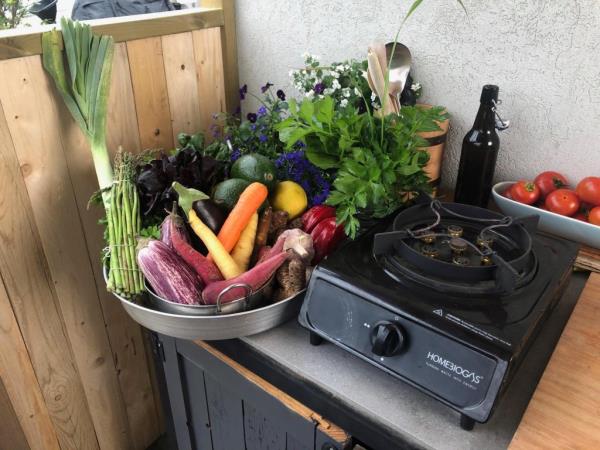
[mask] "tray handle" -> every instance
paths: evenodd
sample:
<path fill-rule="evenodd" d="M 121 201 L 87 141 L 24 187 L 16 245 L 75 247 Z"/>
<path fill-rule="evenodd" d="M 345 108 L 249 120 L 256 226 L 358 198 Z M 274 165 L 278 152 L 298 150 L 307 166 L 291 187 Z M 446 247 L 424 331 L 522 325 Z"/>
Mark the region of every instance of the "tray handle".
<path fill-rule="evenodd" d="M 244 308 L 247 309 L 249 298 L 252 294 L 252 290 L 251 286 L 245 283 L 235 283 L 225 288 L 218 294 L 216 302 L 217 309 L 217 313 L 220 314 L 221 312 L 221 299 L 223 295 L 235 288 L 242 288 L 246 290 L 246 295 L 244 298 L 245 303 Z"/>

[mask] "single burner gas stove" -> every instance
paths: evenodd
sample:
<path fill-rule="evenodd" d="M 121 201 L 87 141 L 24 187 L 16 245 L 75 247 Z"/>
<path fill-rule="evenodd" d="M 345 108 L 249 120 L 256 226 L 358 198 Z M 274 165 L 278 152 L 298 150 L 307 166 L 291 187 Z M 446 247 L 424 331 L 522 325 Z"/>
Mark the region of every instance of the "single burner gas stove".
<path fill-rule="evenodd" d="M 471 429 L 475 422 L 486 422 L 538 332 L 560 298 L 569 278 L 578 246 L 568 241 L 536 232 L 537 217 L 514 219 L 482 208 L 435 201 L 405 209 L 392 220 L 383 221 L 353 242 L 347 244 L 317 267 L 313 273 L 299 317 L 300 323 L 311 331 L 311 342 L 315 345 L 326 339 L 439 400 L 460 413 L 462 428 Z"/>

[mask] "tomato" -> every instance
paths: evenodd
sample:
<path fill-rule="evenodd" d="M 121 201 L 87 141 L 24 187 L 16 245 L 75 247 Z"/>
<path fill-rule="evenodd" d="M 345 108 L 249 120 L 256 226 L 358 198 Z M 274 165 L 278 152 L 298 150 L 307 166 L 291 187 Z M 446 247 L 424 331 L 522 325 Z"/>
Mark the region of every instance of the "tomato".
<path fill-rule="evenodd" d="M 589 213 L 588 220 L 592 224 L 600 226 L 600 206 L 595 206 L 597 207 L 592 208 Z"/>
<path fill-rule="evenodd" d="M 586 177 L 578 183 L 576 188 L 576 192 L 579 197 L 582 201 L 596 206 L 600 205 L 600 177 Z"/>
<path fill-rule="evenodd" d="M 540 195 L 540 191 L 538 187 L 533 183 L 528 181 L 519 181 L 510 187 L 510 192 L 512 199 L 521 203 L 528 204 L 530 205 L 534 203 L 539 199 Z"/>
<path fill-rule="evenodd" d="M 511 192 L 511 188 L 509 187 L 510 188 L 506 189 L 502 195 L 507 198 L 509 199 L 513 199 L 512 196 Z"/>
<path fill-rule="evenodd" d="M 550 211 L 561 215 L 570 216 L 574 214 L 579 210 L 580 204 L 579 198 L 574 191 L 567 189 L 559 189 L 552 192 L 546 197 L 545 204 L 546 208 Z"/>
<path fill-rule="evenodd" d="M 534 184 L 540 189 L 540 194 L 543 199 L 551 192 L 557 189 L 565 187 L 569 184 L 566 179 L 562 174 L 552 171 L 541 172 L 534 180 Z"/>

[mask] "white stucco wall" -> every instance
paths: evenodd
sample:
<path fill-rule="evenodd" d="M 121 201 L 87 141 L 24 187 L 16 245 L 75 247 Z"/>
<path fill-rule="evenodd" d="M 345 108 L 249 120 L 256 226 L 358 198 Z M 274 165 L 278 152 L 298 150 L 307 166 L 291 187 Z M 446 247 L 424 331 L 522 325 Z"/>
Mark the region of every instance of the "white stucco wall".
<path fill-rule="evenodd" d="M 403 29 L 400 38 L 413 52 L 415 78 L 424 85 L 424 101 L 446 106 L 452 116 L 451 129 L 444 165 L 444 185 L 453 185 L 459 157 L 462 138 L 471 125 L 476 113 L 482 84 L 490 83 L 499 84 L 503 113 L 512 123 L 511 128 L 501 134 L 501 146 L 496 174 L 498 180 L 532 177 L 542 169 L 558 169 L 575 181 L 591 173 L 600 176 L 600 2 L 596 0 L 463 0 L 469 12 L 468 19 L 454 0 L 425 0 Z M 391 40 L 412 0 L 305 0 L 299 1 L 237 0 L 237 22 L 240 80 L 255 91 L 267 80 L 280 86 L 288 84 L 288 70 L 302 64 L 301 52 L 307 51 L 319 55 L 324 62 L 349 58 L 364 58 L 368 44 L 374 39 Z"/>

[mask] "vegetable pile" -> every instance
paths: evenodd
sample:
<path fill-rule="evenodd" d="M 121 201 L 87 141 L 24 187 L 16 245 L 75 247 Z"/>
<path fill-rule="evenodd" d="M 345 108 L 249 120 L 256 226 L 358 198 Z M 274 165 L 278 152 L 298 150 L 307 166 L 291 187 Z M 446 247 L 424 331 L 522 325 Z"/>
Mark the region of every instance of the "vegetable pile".
<path fill-rule="evenodd" d="M 546 171 L 541 173 L 532 181 L 519 181 L 509 187 L 503 194 L 506 197 L 518 202 L 538 207 L 560 215 L 568 216 L 586 222 L 600 226 L 600 177 L 591 176 L 583 179 L 577 184 L 574 190 L 569 188 L 569 183 L 563 175 L 554 171 Z"/>
<path fill-rule="evenodd" d="M 291 297 L 305 288 L 312 265 L 318 263 L 339 244 L 344 237 L 343 226 L 335 224 L 335 208 L 323 205 L 314 207 L 305 212 L 306 202 L 302 208 L 295 204 L 293 216 L 287 210 L 264 205 L 278 196 L 280 182 L 273 180 L 271 196 L 265 183 L 249 181 L 241 193 L 233 192 L 227 203 L 217 203 L 214 189 L 212 199 L 202 192 L 182 186 L 175 182 L 173 192 L 177 200 L 160 226 L 160 239 L 145 239 L 141 241 L 138 253 L 139 265 L 154 292 L 165 300 L 188 305 L 215 304 L 220 294 L 228 287 L 241 283 L 250 286 L 253 292 L 260 290 L 274 301 Z M 222 295 L 221 302 L 226 303 L 242 298 L 248 294 L 243 287 L 235 287 Z M 263 178 L 263 171 L 254 171 L 248 178 Z M 200 242 L 195 244 L 189 236 L 196 236 Z"/>

